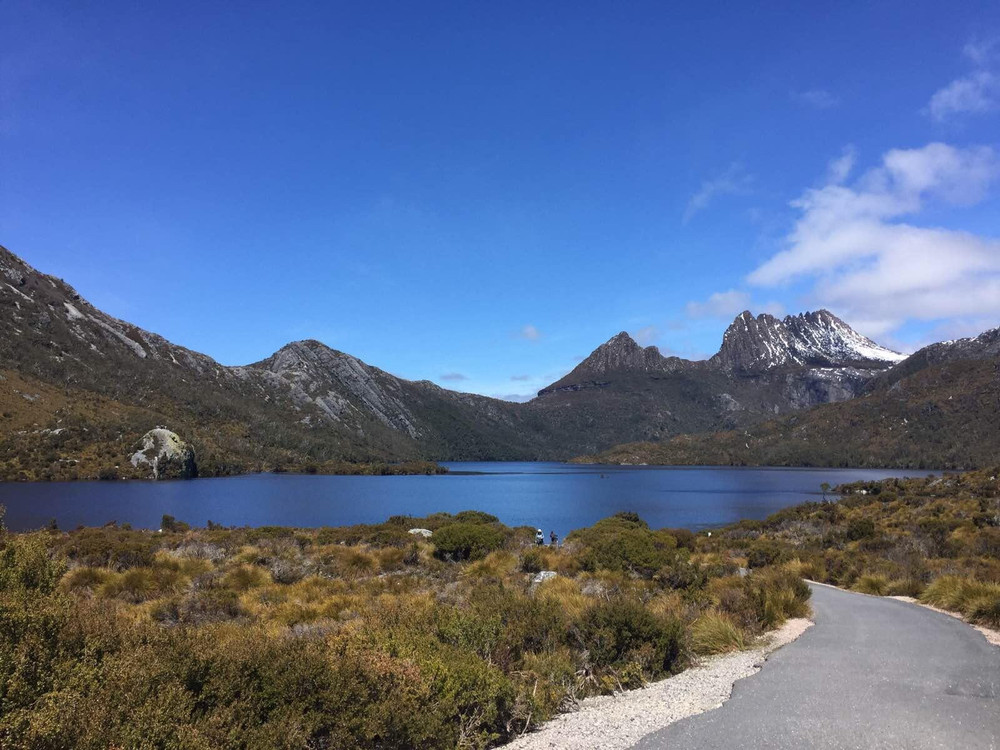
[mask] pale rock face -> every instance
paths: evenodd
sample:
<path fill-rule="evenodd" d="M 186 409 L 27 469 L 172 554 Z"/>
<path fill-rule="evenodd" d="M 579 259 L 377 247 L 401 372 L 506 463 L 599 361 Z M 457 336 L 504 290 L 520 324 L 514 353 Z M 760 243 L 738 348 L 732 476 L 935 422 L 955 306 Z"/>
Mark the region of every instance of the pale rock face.
<path fill-rule="evenodd" d="M 142 436 L 140 449 L 133 454 L 130 459 L 132 466 L 138 468 L 142 466 L 151 468 L 153 479 L 163 478 L 169 475 L 187 478 L 197 474 L 193 450 L 175 433 L 163 427 L 156 427 Z"/>
<path fill-rule="evenodd" d="M 266 360 L 250 367 L 276 376 L 290 388 L 294 402 L 314 404 L 330 418 L 340 420 L 351 410 L 362 409 L 390 428 L 404 431 L 414 438 L 421 436 L 415 420 L 400 398 L 398 382 L 392 377 L 352 356 L 332 349 L 317 341 L 307 340 L 287 345 Z"/>

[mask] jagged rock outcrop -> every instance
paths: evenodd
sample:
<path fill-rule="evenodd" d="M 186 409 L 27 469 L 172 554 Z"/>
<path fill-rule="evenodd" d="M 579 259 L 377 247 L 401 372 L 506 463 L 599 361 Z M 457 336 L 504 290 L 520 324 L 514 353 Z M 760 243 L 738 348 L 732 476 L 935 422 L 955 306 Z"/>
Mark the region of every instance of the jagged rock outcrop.
<path fill-rule="evenodd" d="M 588 388 L 602 388 L 609 385 L 608 377 L 614 374 L 629 373 L 670 373 L 682 367 L 687 363 L 676 357 L 664 357 L 655 346 L 642 347 L 624 330 L 601 345 L 568 374 L 555 383 L 540 391 L 539 395 L 561 391 L 576 391 Z"/>
<path fill-rule="evenodd" d="M 237 370 L 242 374 L 256 371 L 273 377 L 272 381 L 279 387 L 284 384 L 289 390 L 293 401 L 298 405 L 309 404 L 315 406 L 330 418 L 339 421 L 351 410 L 373 416 L 386 427 L 404 432 L 416 439 L 421 434 L 412 415 L 404 404 L 400 380 L 362 362 L 353 356 L 334 350 L 315 340 L 305 340 L 288 344 L 270 357 L 262 361 Z"/>
<path fill-rule="evenodd" d="M 786 317 L 783 321 L 765 313 L 754 317 L 748 310 L 740 314 L 725 332 L 720 351 L 708 361 L 726 371 L 742 374 L 760 374 L 777 368 L 806 366 L 832 368 L 849 367 L 856 369 L 884 369 L 903 360 L 905 356 L 881 346 L 855 331 L 847 324 L 825 309 Z"/>
<path fill-rule="evenodd" d="M 135 468 L 149 468 L 152 479 L 181 478 L 186 479 L 196 477 L 198 472 L 194 450 L 175 433 L 164 427 L 156 427 L 145 434 L 141 439 L 139 448 L 130 458 L 131 465 Z"/>

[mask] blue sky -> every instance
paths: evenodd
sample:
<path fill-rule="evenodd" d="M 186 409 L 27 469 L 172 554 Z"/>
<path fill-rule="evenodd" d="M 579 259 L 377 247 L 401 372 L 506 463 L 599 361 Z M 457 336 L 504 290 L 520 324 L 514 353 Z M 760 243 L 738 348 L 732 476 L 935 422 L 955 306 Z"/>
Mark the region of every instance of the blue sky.
<path fill-rule="evenodd" d="M 1000 323 L 1000 167 L 1000 5 L 923 3 L 749 4 L 581 3 L 24 3 L 8 0 L 0 6 L 0 242 L 41 270 L 65 278 L 98 307 L 232 365 L 261 359 L 292 339 L 316 338 L 398 375 L 485 394 L 525 396 L 559 377 L 599 344 L 622 329 L 666 352 L 697 358 L 715 352 L 727 323 L 741 310 L 793 312 L 825 306 L 884 343 L 905 349 Z"/>

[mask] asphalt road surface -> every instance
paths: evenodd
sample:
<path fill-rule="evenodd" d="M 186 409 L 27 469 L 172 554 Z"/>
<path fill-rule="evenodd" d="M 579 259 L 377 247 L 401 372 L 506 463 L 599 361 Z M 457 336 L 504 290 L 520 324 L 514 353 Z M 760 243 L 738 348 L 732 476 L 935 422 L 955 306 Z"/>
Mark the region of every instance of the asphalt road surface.
<path fill-rule="evenodd" d="M 988 644 L 982 635 L 958 619 L 912 604 L 815 585 L 811 586 L 815 625 L 797 640 L 772 654 L 761 672 L 736 683 L 731 699 L 720 708 L 682 720 L 642 739 L 634 748 L 681 750 L 792 748 L 882 749 L 939 748 L 943 750 L 1000 749 L 1000 648 Z"/>

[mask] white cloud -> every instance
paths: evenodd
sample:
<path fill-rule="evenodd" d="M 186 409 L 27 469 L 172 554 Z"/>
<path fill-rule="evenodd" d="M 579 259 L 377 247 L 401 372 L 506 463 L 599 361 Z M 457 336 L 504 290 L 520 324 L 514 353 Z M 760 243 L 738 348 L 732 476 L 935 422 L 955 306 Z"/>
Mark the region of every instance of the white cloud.
<path fill-rule="evenodd" d="M 745 310 L 749 309 L 751 302 L 750 293 L 738 290 L 732 289 L 727 291 L 714 293 L 704 302 L 689 302 L 686 306 L 686 313 L 693 318 L 704 318 L 708 317 L 721 318 L 728 318 L 733 317 Z"/>
<path fill-rule="evenodd" d="M 439 375 L 439 380 L 444 381 L 465 381 L 471 379 L 466 375 L 461 373 L 455 372 Z"/>
<path fill-rule="evenodd" d="M 967 76 L 955 80 L 933 94 L 928 105 L 927 110 L 931 117 L 938 121 L 944 121 L 957 114 L 970 113 L 974 114 L 988 112 L 997 108 L 1000 103 L 1000 77 L 987 70 L 978 70 Z"/>
<path fill-rule="evenodd" d="M 1000 38 L 995 37 L 988 39 L 978 39 L 968 42 L 963 49 L 963 54 L 975 64 L 979 66 L 986 66 L 997 59 L 1000 54 Z"/>
<path fill-rule="evenodd" d="M 531 375 L 512 375 L 510 379 L 513 381 L 527 381 L 531 380 Z"/>
<path fill-rule="evenodd" d="M 809 105 L 817 109 L 828 109 L 839 105 L 841 99 L 828 91 L 821 89 L 813 89 L 805 91 L 794 93 L 793 97 L 799 101 Z"/>
<path fill-rule="evenodd" d="M 542 334 L 534 325 L 528 324 L 522 327 L 518 333 L 518 337 L 531 341 L 536 341 L 540 339 Z"/>
<path fill-rule="evenodd" d="M 643 346 L 648 346 L 652 344 L 658 339 L 660 334 L 658 328 L 652 325 L 648 325 L 631 333 L 632 338 L 638 343 Z"/>
<path fill-rule="evenodd" d="M 979 114 L 996 110 L 1000 105 L 1000 77 L 993 68 L 1000 45 L 1000 40 L 994 38 L 989 40 L 978 40 L 970 42 L 964 47 L 963 54 L 975 64 L 975 69 L 967 75 L 957 78 L 933 94 L 925 110 L 928 115 L 941 123 L 961 114 Z"/>
<path fill-rule="evenodd" d="M 894 330 L 907 319 L 934 320 L 961 317 L 1000 316 L 1000 242 L 962 231 L 911 225 L 901 219 L 919 214 L 930 201 L 965 206 L 981 201 L 1000 173 L 1000 160 L 991 148 L 979 147 L 961 149 L 937 142 L 918 149 L 888 151 L 879 166 L 866 172 L 850 187 L 834 183 L 808 191 L 791 204 L 802 213 L 787 239 L 787 246 L 752 272 L 747 281 L 767 288 L 801 280 L 811 284 L 812 302 L 838 311 L 871 336 Z"/>
<path fill-rule="evenodd" d="M 730 319 L 747 310 L 759 313 L 768 313 L 775 316 L 781 316 L 785 314 L 784 306 L 774 300 L 761 305 L 754 304 L 750 293 L 740 290 L 732 289 L 727 291 L 714 293 L 704 302 L 693 301 L 686 304 L 686 313 L 691 318 L 705 318 Z"/>
<path fill-rule="evenodd" d="M 827 172 L 827 184 L 841 184 L 849 177 L 855 165 L 857 158 L 857 153 L 856 148 L 852 145 L 847 145 L 842 151 L 841 156 L 834 159 L 829 162 Z"/>
<path fill-rule="evenodd" d="M 717 197 L 725 195 L 731 195 L 746 194 L 749 190 L 754 178 L 746 172 L 742 164 L 734 162 L 723 173 L 716 177 L 703 182 L 700 188 L 691 198 L 686 207 L 682 222 L 687 223 L 695 214 L 704 209 Z"/>

